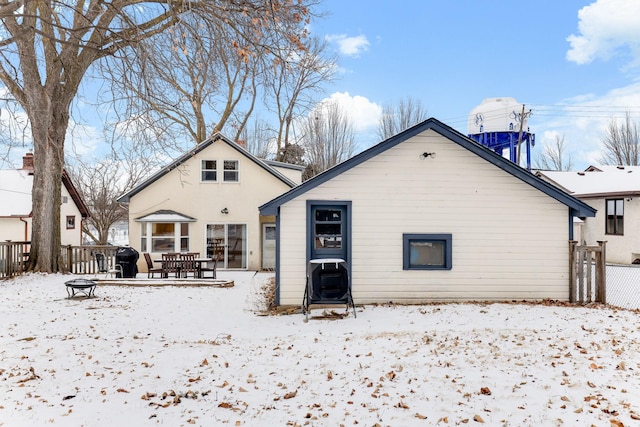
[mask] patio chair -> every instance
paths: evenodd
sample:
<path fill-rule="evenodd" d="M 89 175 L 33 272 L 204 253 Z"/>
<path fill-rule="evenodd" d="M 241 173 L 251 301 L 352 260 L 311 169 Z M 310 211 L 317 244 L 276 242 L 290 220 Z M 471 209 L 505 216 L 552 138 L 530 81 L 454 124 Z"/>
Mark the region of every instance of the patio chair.
<path fill-rule="evenodd" d="M 98 268 L 98 272 L 105 273 L 105 278 L 109 277 L 110 275 L 112 278 L 115 273 L 117 277 L 123 277 L 123 270 L 121 265 L 114 263 L 113 265 L 109 265 L 108 260 L 104 253 L 98 252 L 94 254 L 96 262 Z"/>
<path fill-rule="evenodd" d="M 208 272 L 212 272 L 212 279 L 216 279 L 216 269 L 218 261 L 221 259 L 224 249 L 223 246 L 216 245 L 214 249 L 214 253 L 212 261 L 211 261 L 206 264 L 201 265 L 200 270 L 200 278 L 206 278 L 205 274 Z"/>
<path fill-rule="evenodd" d="M 178 259 L 179 255 L 178 253 L 162 253 L 162 277 L 168 278 L 171 273 L 175 275 L 177 279 L 180 275 L 180 263 Z"/>
<path fill-rule="evenodd" d="M 196 256 L 196 253 L 181 253 L 180 256 L 181 266 L 180 264 L 181 270 L 181 275 L 186 278 L 191 273 L 195 278 L 196 274 L 196 264 L 195 260 Z"/>
<path fill-rule="evenodd" d="M 151 258 L 149 253 L 144 253 L 144 257 L 147 265 L 148 273 L 148 278 L 155 278 L 155 273 L 159 273 L 161 278 L 162 277 L 163 269 L 160 267 L 154 267 L 153 262 Z"/>

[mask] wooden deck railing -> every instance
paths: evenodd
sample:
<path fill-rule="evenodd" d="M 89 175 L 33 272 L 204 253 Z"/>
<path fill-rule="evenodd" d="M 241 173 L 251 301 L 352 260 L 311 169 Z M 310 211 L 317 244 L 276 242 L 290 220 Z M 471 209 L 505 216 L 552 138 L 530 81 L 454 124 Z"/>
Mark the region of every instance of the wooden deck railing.
<path fill-rule="evenodd" d="M 29 256 L 30 246 L 30 242 L 24 241 L 8 241 L 4 242 L 0 242 L 0 279 L 9 278 L 22 274 L 26 266 Z"/>
<path fill-rule="evenodd" d="M 95 253 L 103 253 L 105 256 L 105 265 L 114 265 L 115 258 L 118 247 L 109 245 L 81 246 L 75 246 L 69 245 L 62 248 L 63 258 L 67 271 L 73 274 L 99 274 L 99 267 L 95 258 Z"/>
<path fill-rule="evenodd" d="M 66 245 L 62 247 L 62 255 L 64 266 L 64 270 L 73 274 L 99 274 L 99 268 L 95 258 L 95 253 L 105 253 L 106 265 L 113 265 L 116 252 L 119 247 L 110 245 L 92 246 L 78 246 Z M 30 242 L 26 241 L 20 242 L 7 241 L 5 242 L 0 242 L 0 279 L 7 279 L 22 274 L 26 267 L 29 259 L 30 247 Z"/>

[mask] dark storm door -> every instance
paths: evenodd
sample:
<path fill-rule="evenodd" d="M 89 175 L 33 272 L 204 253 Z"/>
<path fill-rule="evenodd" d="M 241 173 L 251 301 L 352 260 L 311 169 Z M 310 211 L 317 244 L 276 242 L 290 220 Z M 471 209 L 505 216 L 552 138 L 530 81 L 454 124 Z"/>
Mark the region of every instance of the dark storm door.
<path fill-rule="evenodd" d="M 309 242 L 309 259 L 330 258 L 339 258 L 349 262 L 350 242 L 350 202 L 317 202 L 315 203 L 310 203 L 308 211 L 309 217 L 309 225 L 308 232 Z"/>

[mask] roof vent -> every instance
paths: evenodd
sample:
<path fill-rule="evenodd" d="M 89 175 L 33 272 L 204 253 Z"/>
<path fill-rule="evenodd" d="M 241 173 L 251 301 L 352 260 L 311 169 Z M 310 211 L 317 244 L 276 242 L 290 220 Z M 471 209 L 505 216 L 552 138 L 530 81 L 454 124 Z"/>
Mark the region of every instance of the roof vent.
<path fill-rule="evenodd" d="M 582 176 L 586 175 L 585 174 L 585 172 L 580 171 L 576 173 L 579 175 Z"/>
<path fill-rule="evenodd" d="M 626 168 L 622 165 L 618 165 L 617 168 L 618 169 L 623 170 Z"/>

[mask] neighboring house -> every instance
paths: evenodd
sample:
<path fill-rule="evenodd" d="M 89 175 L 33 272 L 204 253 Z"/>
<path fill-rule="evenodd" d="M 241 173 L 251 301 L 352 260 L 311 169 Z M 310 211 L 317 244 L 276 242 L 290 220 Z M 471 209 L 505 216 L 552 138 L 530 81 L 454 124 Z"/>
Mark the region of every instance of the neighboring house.
<path fill-rule="evenodd" d="M 582 226 L 582 238 L 575 238 L 581 243 L 594 244 L 598 241 L 606 241 L 606 260 L 611 263 L 628 264 L 635 262 L 640 262 L 640 166 L 591 166 L 582 172 L 538 171 L 537 175 L 551 183 L 558 186 L 596 209 L 599 213 L 593 218 L 587 218 Z"/>
<path fill-rule="evenodd" d="M 572 216 L 586 217 L 595 215 L 595 209 L 540 179 L 515 164 L 432 118 L 401 133 L 316 176 L 260 207 L 261 215 L 276 215 L 277 235 L 276 300 L 279 305 L 302 304 L 309 260 L 321 258 L 340 258 L 346 260 L 349 268 L 355 303 L 410 303 L 455 300 L 527 300 L 552 299 L 569 300 L 569 242 L 572 238 Z"/>
<path fill-rule="evenodd" d="M 0 194 L 2 202 L 0 206 L 0 241 L 10 240 L 15 241 L 30 241 L 32 237 L 32 191 L 34 164 L 33 153 L 27 153 L 23 158 L 23 169 L 0 170 Z M 80 245 L 82 241 L 82 221 L 89 216 L 89 211 L 65 170 L 63 171 L 62 180 L 60 216 L 61 226 L 61 244 L 66 245 Z"/>
<path fill-rule="evenodd" d="M 147 252 L 157 260 L 163 252 L 197 252 L 206 257 L 213 257 L 214 243 L 224 246 L 224 256 L 217 268 L 226 269 L 248 269 L 255 270 L 275 268 L 275 217 L 259 217 L 258 206 L 300 183 L 303 167 L 261 160 L 255 157 L 241 146 L 217 133 L 210 139 L 199 144 L 191 150 L 118 199 L 129 204 L 129 245 L 142 253 Z M 147 271 L 142 255 L 138 264 L 140 271 Z"/>

